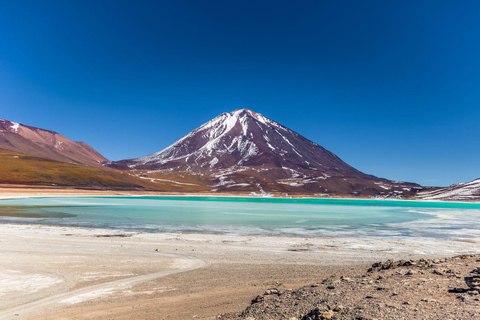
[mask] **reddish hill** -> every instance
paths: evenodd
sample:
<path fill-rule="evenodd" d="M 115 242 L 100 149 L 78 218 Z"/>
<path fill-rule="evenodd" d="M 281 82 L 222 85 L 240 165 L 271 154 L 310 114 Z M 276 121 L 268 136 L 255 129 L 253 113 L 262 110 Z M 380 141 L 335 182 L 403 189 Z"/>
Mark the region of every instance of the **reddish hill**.
<path fill-rule="evenodd" d="M 83 142 L 76 142 L 69 139 L 58 133 L 5 120 L 0 119 L 0 149 L 12 151 L 53 160 L 75 164 L 90 165 L 94 165 L 98 166 L 103 161 L 108 160 L 87 144 Z"/>

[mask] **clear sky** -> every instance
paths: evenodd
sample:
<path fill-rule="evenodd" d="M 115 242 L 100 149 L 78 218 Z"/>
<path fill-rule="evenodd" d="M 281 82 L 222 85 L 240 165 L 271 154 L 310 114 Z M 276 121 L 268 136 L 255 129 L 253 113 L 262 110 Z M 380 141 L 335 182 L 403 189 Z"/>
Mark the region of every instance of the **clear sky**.
<path fill-rule="evenodd" d="M 335 153 L 349 164 L 364 172 L 391 179 L 411 181 L 426 185 L 446 185 L 480 178 L 480 1 L 357 1 L 245 1 L 180 1 L 110 1 L 104 0 L 22 1 L 0 0 L 0 118 L 57 131 L 71 139 L 85 141 L 111 160 L 139 157 L 161 150 L 198 126 L 221 113 L 240 108 L 249 108 L 283 124 Z"/>

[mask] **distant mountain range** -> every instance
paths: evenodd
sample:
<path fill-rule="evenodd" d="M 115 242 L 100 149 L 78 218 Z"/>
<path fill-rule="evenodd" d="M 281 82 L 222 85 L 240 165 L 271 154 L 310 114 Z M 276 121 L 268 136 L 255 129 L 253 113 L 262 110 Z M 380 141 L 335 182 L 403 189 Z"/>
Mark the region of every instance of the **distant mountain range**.
<path fill-rule="evenodd" d="M 165 174 L 171 177 L 173 172 L 183 177 L 190 176 L 189 181 L 209 187 L 213 191 L 237 191 L 263 193 L 271 192 L 293 194 L 342 195 L 396 197 L 412 196 L 422 187 L 414 183 L 396 182 L 363 173 L 347 164 L 331 152 L 282 125 L 251 110 L 243 109 L 228 113 L 224 113 L 194 130 L 164 150 L 145 157 L 107 163 L 110 167 L 125 170 L 132 170 L 144 178 L 159 179 Z"/>
<path fill-rule="evenodd" d="M 425 190 L 419 193 L 418 196 L 420 199 L 429 200 L 452 200 L 463 201 L 480 200 L 480 179 L 477 179 L 467 183 L 459 183 L 452 185 L 448 187 L 440 188 L 433 188 L 430 190 Z"/>
<path fill-rule="evenodd" d="M 140 158 L 117 161 L 109 161 L 86 143 L 73 141 L 55 132 L 0 119 L 0 183 L 71 186 L 84 188 L 133 189 L 190 192 L 233 192 L 260 194 L 330 196 L 351 196 L 389 198 L 417 198 L 429 200 L 480 200 L 480 179 L 443 188 L 426 188 L 414 183 L 392 181 L 364 173 L 347 164 L 331 152 L 282 125 L 252 110 L 241 109 L 228 113 L 224 113 L 197 128 L 164 150 Z"/>

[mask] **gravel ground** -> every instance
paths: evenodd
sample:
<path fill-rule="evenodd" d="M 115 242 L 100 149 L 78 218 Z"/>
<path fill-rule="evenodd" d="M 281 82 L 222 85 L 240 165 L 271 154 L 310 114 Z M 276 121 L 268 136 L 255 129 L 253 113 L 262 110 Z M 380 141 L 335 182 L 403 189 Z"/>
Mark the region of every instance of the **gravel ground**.
<path fill-rule="evenodd" d="M 464 255 L 443 259 L 430 259 L 389 261 L 375 263 L 363 274 L 351 277 L 347 274 L 327 278 L 320 282 L 294 290 L 284 290 L 281 285 L 273 287 L 254 298 L 249 306 L 239 314 L 223 314 L 218 317 L 222 320 L 244 319 L 249 320 L 286 319 L 290 320 L 345 319 L 367 320 L 380 319 L 480 319 L 480 297 L 479 290 L 470 288 L 465 281 L 465 278 L 479 273 L 474 270 L 480 266 L 480 255 Z"/>

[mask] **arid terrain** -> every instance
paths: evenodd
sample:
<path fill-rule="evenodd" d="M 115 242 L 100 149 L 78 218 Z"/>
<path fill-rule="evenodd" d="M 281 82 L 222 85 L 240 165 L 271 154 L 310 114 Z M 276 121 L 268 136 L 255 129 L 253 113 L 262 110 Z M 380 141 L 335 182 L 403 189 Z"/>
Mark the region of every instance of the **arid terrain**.
<path fill-rule="evenodd" d="M 435 313 L 428 313 L 422 306 L 444 306 L 443 314 L 462 308 L 465 312 L 459 315 L 469 315 L 476 310 L 474 297 L 464 292 L 466 302 L 445 290 L 455 287 L 462 287 L 462 277 L 476 267 L 476 259 L 439 261 L 431 266 L 392 267 L 384 270 L 377 268 L 371 272 L 365 272 L 375 261 L 419 259 L 425 257 L 442 259 L 457 253 L 467 254 L 480 252 L 480 244 L 475 239 L 467 242 L 461 239 L 441 240 L 430 239 L 336 238 L 295 238 L 193 234 L 143 233 L 112 230 L 26 225 L 0 224 L 0 244 L 2 250 L 0 292 L 2 296 L 0 318 L 31 319 L 217 319 L 218 315 L 228 313 L 230 318 L 248 308 L 243 319 L 261 319 L 260 314 L 276 319 L 276 311 L 298 320 L 317 307 L 326 308 L 344 307 L 342 313 L 335 312 L 345 318 L 362 314 L 367 318 L 380 317 L 379 309 L 404 316 L 423 310 L 425 318 L 432 318 Z M 251 301 L 274 287 L 284 294 L 270 294 L 257 304 L 249 306 Z M 413 269 L 413 275 L 407 275 L 409 268 Z M 446 274 L 434 274 L 435 269 Z M 399 295 L 390 298 L 395 290 Z M 331 284 L 336 289 L 327 289 Z"/>
<path fill-rule="evenodd" d="M 480 261 L 480 255 L 464 255 L 450 258 L 438 259 L 403 260 L 397 261 L 390 260 L 375 263 L 365 273 L 357 275 L 353 272 L 327 277 L 321 281 L 295 290 L 284 289 L 280 286 L 273 286 L 254 299 L 249 307 L 240 314 L 223 315 L 220 319 L 224 320 L 243 319 L 296 319 L 309 320 L 332 319 L 477 319 L 480 315 L 480 288 L 471 289 L 463 278 L 470 276 L 472 272 L 478 276 Z"/>
<path fill-rule="evenodd" d="M 143 1 L 57 1 L 2 1 L 0 13 L 0 236 L 0 320 L 480 320 L 480 89 L 480 1 Z"/>

